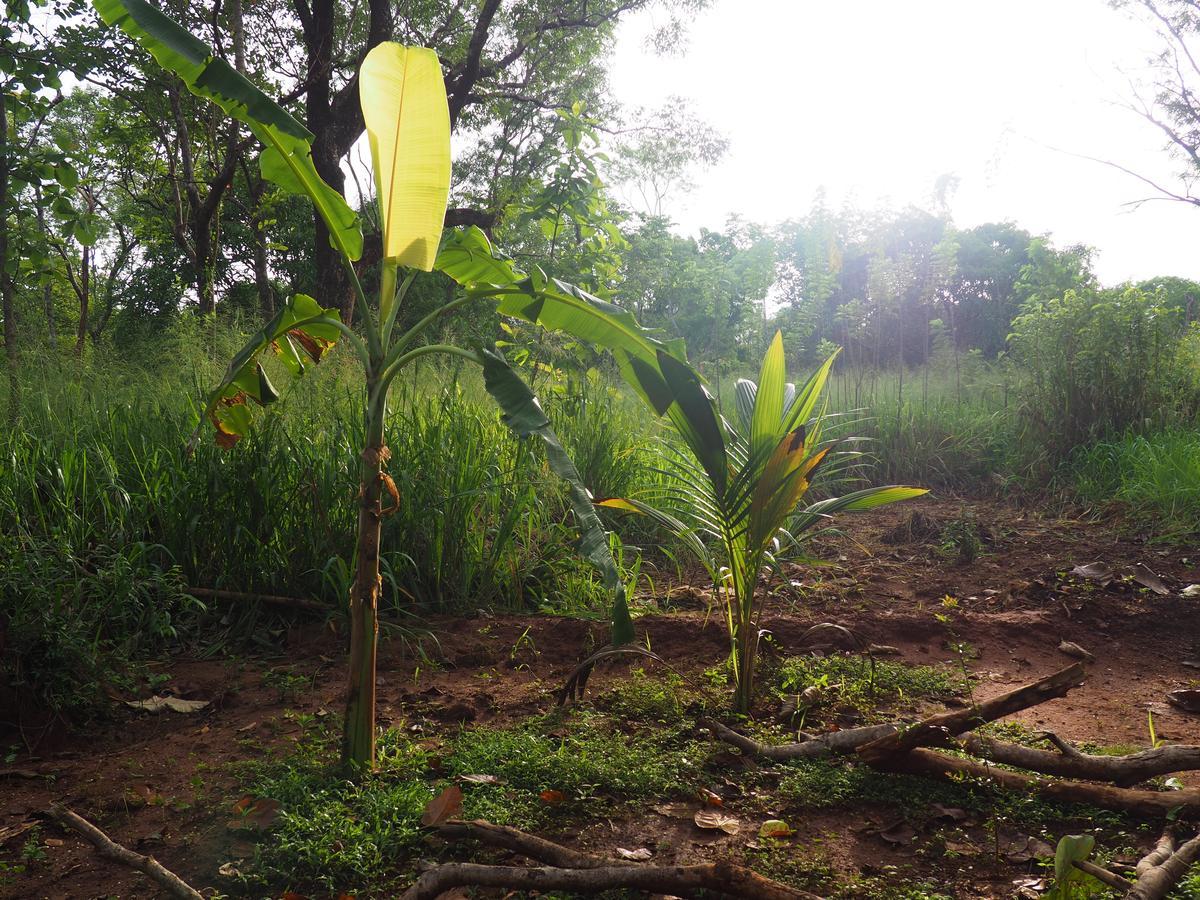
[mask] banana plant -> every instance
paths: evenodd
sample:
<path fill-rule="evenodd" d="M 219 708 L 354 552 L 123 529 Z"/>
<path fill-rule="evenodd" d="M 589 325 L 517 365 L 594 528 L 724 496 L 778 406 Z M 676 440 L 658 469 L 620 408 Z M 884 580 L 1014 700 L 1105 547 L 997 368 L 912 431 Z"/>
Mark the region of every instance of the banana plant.
<path fill-rule="evenodd" d="M 870 488 L 801 506 L 817 472 L 827 469 L 838 451 L 822 436 L 825 407 L 820 399 L 836 355 L 831 356 L 799 389 L 787 382 L 782 336 L 777 332 L 763 359 L 758 382 L 739 380 L 735 391 L 738 425 L 727 420 L 695 371 L 668 355 L 659 355 L 657 372 L 644 368 L 640 360 L 624 357 L 623 366 L 640 372 L 656 410 L 666 416 L 687 452 L 667 452 L 666 486 L 644 498 L 611 498 L 598 501 L 596 505 L 650 516 L 675 535 L 703 565 L 723 603 L 731 646 L 730 664 L 735 676 L 734 708 L 741 713 L 750 712 L 765 591 L 761 574 L 806 532 L 839 511 L 863 510 L 925 494 L 925 489 L 900 486 Z"/>
<path fill-rule="evenodd" d="M 548 466 L 567 483 L 570 503 L 581 532 L 580 552 L 598 568 L 613 597 L 612 640 L 616 644 L 632 641 L 633 627 L 606 533 L 577 470 L 562 447 L 534 395 L 497 350 L 423 342 L 423 335 L 438 319 L 470 303 L 491 302 L 502 314 L 561 331 L 621 353 L 621 365 L 637 392 L 648 401 L 662 379 L 659 360 L 670 359 L 684 369 L 682 343 L 662 341 L 619 308 L 533 269 L 522 273 L 475 228 L 442 236 L 451 175 L 449 113 L 440 62 L 433 50 L 383 43 L 370 50 L 359 71 L 359 93 L 372 156 L 383 251 L 377 303 L 370 304 L 354 267 L 364 244 L 358 216 L 344 198 L 318 177 L 311 156 L 312 135 L 289 114 L 191 34 L 143 0 L 93 0 L 103 20 L 124 30 L 190 89 L 245 124 L 264 146 L 259 162 L 263 177 L 284 191 L 307 196 L 323 218 L 353 285 L 362 335 L 340 320 L 337 308 L 303 294 L 294 295 L 235 357 L 209 399 L 191 445 L 207 422 L 214 427 L 218 444 L 232 448 L 251 426 L 257 407 L 269 405 L 280 396 L 263 363 L 269 353 L 281 362 L 273 369 L 298 377 L 339 342 L 348 345 L 362 367 L 365 389 L 365 445 L 361 453 L 355 569 L 350 599 L 350 671 L 342 749 L 343 762 L 356 769 L 374 764 L 377 616 L 381 587 L 379 561 L 381 518 L 402 500 L 386 470 L 391 455 L 383 440 L 389 388 L 410 363 L 434 354 L 458 357 L 481 366 L 486 386 L 516 436 L 538 438 L 545 446 Z M 418 271 L 441 271 L 459 284 L 458 295 L 402 333 L 396 333 L 397 314 Z"/>

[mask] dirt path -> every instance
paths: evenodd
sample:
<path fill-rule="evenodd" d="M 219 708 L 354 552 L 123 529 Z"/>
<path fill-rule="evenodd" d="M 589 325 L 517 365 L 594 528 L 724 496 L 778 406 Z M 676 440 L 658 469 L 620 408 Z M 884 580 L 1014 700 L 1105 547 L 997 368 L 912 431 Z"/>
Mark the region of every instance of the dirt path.
<path fill-rule="evenodd" d="M 856 630 L 869 642 L 890 645 L 910 664 L 964 666 L 976 676 L 979 697 L 1029 680 L 1071 661 L 1056 648 L 1063 639 L 1078 643 L 1097 657 L 1085 686 L 1020 716 L 1022 723 L 1078 741 L 1146 746 L 1150 711 L 1159 739 L 1200 743 L 1200 718 L 1166 704 L 1166 691 L 1200 683 L 1200 599 L 1182 599 L 1180 588 L 1200 581 L 1200 553 L 1153 547 L 1098 523 L 1036 516 L 998 503 L 929 501 L 848 519 L 846 536 L 823 538 L 817 547 L 827 566 L 793 569 L 796 586 L 780 586 L 763 624 L 788 653 L 801 652 L 805 632 L 815 622 L 832 621 Z M 292 628 L 280 657 L 219 661 L 173 660 L 163 669 L 178 696 L 210 700 L 208 709 L 193 715 L 116 712 L 114 721 L 29 757 L 12 734 L 1 745 L 14 749 L 0 770 L 0 835 L 36 817 L 54 799 L 102 823 L 116 841 L 158 858 L 198 886 L 223 886 L 217 869 L 229 859 L 234 836 L 225 828 L 236 787 L 228 763 L 265 753 L 283 752 L 302 730 L 294 714 L 321 716 L 340 709 L 343 639 L 325 627 Z M 431 733 L 468 724 L 510 723 L 551 706 L 553 694 L 584 648 L 604 642 L 604 628 L 596 623 L 545 617 L 498 616 L 435 621 L 424 659 L 399 642 L 386 643 L 380 666 L 380 723 L 422 722 Z M 45 824 L 0 845 L 0 897 L 42 898 L 152 897 L 144 879 L 96 857 L 90 846 Z M 637 621 L 652 648 L 692 681 L 720 662 L 727 648 L 720 617 L 705 615 L 706 592 L 686 586 L 641 602 L 661 608 Z M 835 809 L 805 816 L 804 834 L 824 842 L 826 862 L 839 871 L 869 872 L 911 861 L 912 848 L 882 842 Z M 597 847 L 631 846 L 666 826 L 645 816 L 588 826 L 578 842 Z M 1013 873 L 984 866 L 976 876 L 960 873 L 956 896 L 1012 896 Z M 981 555 L 967 563 L 941 548 L 948 522 L 972 521 L 982 536 Z M 678 827 L 679 858 L 704 858 L 729 842 Z M 1098 562 L 1114 574 L 1109 583 L 1069 575 L 1074 566 Z M 1140 563 L 1162 579 L 1165 595 L 1127 579 Z M 595 675 L 592 690 L 603 690 L 625 671 L 620 665 Z M 914 508 L 931 524 L 927 534 L 907 529 Z"/>

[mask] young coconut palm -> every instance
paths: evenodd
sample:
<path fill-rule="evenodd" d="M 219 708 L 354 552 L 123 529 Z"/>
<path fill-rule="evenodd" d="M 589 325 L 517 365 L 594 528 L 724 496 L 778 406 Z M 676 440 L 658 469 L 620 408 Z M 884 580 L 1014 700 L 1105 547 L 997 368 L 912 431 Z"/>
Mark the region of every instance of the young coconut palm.
<path fill-rule="evenodd" d="M 612 643 L 631 641 L 633 630 L 617 567 L 590 497 L 534 395 L 495 348 L 473 349 L 421 341 L 427 328 L 443 316 L 475 301 L 491 301 L 502 314 L 563 331 L 596 345 L 619 351 L 634 389 L 647 398 L 643 376 L 661 382 L 660 360 L 671 359 L 684 371 L 682 343 L 659 341 L 627 312 L 534 269 L 527 277 L 494 251 L 478 228 L 441 238 L 451 173 L 449 109 L 439 60 L 433 50 L 383 43 L 370 50 L 359 71 L 359 90 L 373 161 L 383 252 L 378 303 L 369 304 L 354 266 L 364 245 L 358 217 L 342 197 L 318 176 L 311 157 L 311 134 L 289 114 L 192 35 L 143 0 L 93 0 L 103 20 L 126 31 L 190 89 L 245 124 L 264 146 L 259 165 L 264 177 L 283 191 L 308 196 L 326 225 L 355 290 L 362 336 L 340 320 L 338 311 L 302 294 L 295 295 L 237 354 L 207 404 L 204 416 L 215 428 L 217 443 L 231 448 L 252 424 L 252 402 L 265 407 L 279 396 L 261 361 L 270 349 L 288 373 L 298 377 L 339 341 L 348 344 L 363 368 L 365 440 L 361 455 L 355 573 L 350 599 L 350 674 L 342 752 L 345 763 L 366 768 L 374 763 L 377 612 L 381 590 L 379 548 L 384 508 L 403 502 L 385 471 L 391 454 L 383 441 L 389 387 L 411 362 L 432 354 L 453 355 L 481 366 L 487 390 L 502 408 L 505 423 L 520 437 L 536 436 L 543 442 L 549 467 L 568 483 L 570 502 L 581 531 L 580 552 L 599 568 L 613 596 Z M 435 310 L 403 334 L 395 334 L 398 311 L 417 271 L 438 270 L 459 283 L 459 296 Z"/>
<path fill-rule="evenodd" d="M 731 645 L 731 666 L 736 678 L 735 709 L 748 713 L 753 698 L 755 665 L 765 591 L 760 581 L 763 567 L 773 565 L 785 545 L 794 545 L 799 535 L 840 511 L 862 510 L 925 494 L 925 489 L 897 486 L 870 488 L 800 507 L 813 480 L 834 450 L 822 437 L 824 411 L 821 396 L 836 354 L 830 357 L 799 390 L 787 382 L 782 337 L 777 332 L 764 357 L 758 383 L 742 379 L 735 390 L 740 428 L 727 421 L 695 372 L 671 357 L 659 356 L 661 383 L 646 373 L 654 388 L 648 393 L 657 412 L 665 414 L 692 458 L 669 454 L 669 486 L 648 499 L 617 498 L 598 501 L 597 505 L 650 515 L 676 535 L 704 566 L 724 604 Z M 642 370 L 641 361 L 624 357 L 622 366 Z"/>

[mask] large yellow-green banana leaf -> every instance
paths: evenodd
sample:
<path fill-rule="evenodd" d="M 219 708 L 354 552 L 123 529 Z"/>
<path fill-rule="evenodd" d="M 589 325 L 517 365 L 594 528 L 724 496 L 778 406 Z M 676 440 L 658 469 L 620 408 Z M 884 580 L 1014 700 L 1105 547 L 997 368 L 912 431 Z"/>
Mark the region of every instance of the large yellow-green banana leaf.
<path fill-rule="evenodd" d="M 384 259 L 390 263 L 430 271 L 437 257 L 451 178 L 450 121 L 444 82 L 437 54 L 429 49 L 384 42 L 370 50 L 359 71 L 359 93 L 372 155 L 382 233 Z"/>

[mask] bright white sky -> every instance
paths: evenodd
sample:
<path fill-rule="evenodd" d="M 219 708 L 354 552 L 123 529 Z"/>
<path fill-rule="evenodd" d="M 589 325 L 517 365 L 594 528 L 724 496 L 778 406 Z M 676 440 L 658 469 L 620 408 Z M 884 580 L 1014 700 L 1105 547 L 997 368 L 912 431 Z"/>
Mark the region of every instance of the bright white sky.
<path fill-rule="evenodd" d="M 1153 192 L 1132 177 L 1059 150 L 1113 160 L 1173 187 L 1178 164 L 1165 154 L 1161 134 L 1118 103 L 1130 96 L 1128 79 L 1145 80 L 1147 56 L 1162 46 L 1148 25 L 1109 8 L 1105 0 L 860 0 L 715 0 L 715 7 L 695 18 L 686 55 L 661 58 L 643 46 L 655 14 L 641 14 L 622 25 L 610 73 L 615 97 L 626 105 L 660 106 L 672 94 L 691 98 L 695 112 L 730 139 L 730 153 L 717 167 L 697 175 L 696 191 L 667 199 L 667 212 L 684 231 L 721 226 L 731 212 L 765 224 L 805 214 L 817 189 L 824 186 L 832 208 L 847 200 L 866 209 L 882 204 L 932 206 L 932 186 L 939 175 L 952 172 L 962 180 L 949 208 L 959 227 L 1007 219 L 1035 233 L 1049 232 L 1057 244 L 1085 243 L 1098 248 L 1096 270 L 1104 283 L 1171 274 L 1200 279 L 1200 208 L 1168 201 L 1124 206 Z"/>

